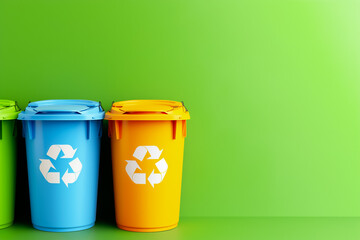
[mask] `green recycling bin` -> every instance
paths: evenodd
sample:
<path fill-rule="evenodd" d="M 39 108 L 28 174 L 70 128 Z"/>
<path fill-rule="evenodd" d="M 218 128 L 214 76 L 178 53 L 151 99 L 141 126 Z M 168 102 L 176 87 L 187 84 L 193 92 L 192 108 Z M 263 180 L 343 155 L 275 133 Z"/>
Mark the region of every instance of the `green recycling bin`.
<path fill-rule="evenodd" d="M 12 224 L 14 217 L 15 189 L 16 158 L 16 119 L 20 111 L 19 107 L 15 101 L 5 100 L 0 100 L 0 229 L 10 226 Z"/>

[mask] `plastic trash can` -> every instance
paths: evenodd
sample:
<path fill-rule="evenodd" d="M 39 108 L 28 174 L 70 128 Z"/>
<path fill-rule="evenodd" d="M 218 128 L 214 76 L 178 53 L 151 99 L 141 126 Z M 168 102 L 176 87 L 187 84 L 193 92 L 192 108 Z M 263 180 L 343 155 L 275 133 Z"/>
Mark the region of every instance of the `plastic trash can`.
<path fill-rule="evenodd" d="M 0 229 L 10 226 L 13 222 L 14 218 L 15 190 L 16 159 L 16 119 L 20 111 L 20 109 L 17 105 L 15 101 L 5 100 L 0 100 Z"/>
<path fill-rule="evenodd" d="M 184 141 L 186 134 L 186 122 L 190 117 L 189 113 L 182 103 L 173 101 L 155 100 L 134 100 L 113 103 L 111 110 L 106 113 L 105 119 L 109 120 L 109 135 L 111 139 L 114 186 L 115 205 L 117 226 L 124 230 L 140 232 L 153 232 L 171 229 L 177 226 L 179 218 L 182 172 Z"/>
<path fill-rule="evenodd" d="M 26 147 L 32 223 L 34 227 L 39 230 L 57 232 L 65 232 L 81 230 L 92 227 L 95 223 L 97 198 L 100 140 L 102 133 L 102 120 L 104 116 L 104 112 L 99 102 L 84 100 L 48 100 L 29 103 L 25 111 L 20 113 L 18 119 L 23 121 L 23 132 L 26 142 Z"/>

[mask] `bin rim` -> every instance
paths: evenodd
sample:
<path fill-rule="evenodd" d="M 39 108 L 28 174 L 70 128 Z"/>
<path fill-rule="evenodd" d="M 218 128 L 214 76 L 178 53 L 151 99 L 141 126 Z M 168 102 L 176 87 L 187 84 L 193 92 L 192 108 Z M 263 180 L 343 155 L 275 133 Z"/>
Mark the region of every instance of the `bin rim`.
<path fill-rule="evenodd" d="M 190 115 L 188 111 L 183 102 L 180 102 L 168 100 L 128 100 L 126 101 L 113 102 L 111 109 L 105 115 L 105 120 L 131 120 L 137 121 L 149 120 L 147 121 L 156 120 L 186 120 L 190 119 Z"/>
<path fill-rule="evenodd" d="M 22 111 L 21 110 L 16 101 L 10 100 L 4 100 L 0 99 L 0 120 L 13 120 L 18 118 L 18 114 Z"/>
<path fill-rule="evenodd" d="M 20 113 L 17 120 L 38 120 L 61 121 L 68 121 L 91 120 L 100 120 L 104 119 L 105 112 L 102 107 L 100 102 L 88 100 L 70 99 L 56 99 L 52 100 L 44 100 L 32 102 L 29 103 L 25 110 Z"/>

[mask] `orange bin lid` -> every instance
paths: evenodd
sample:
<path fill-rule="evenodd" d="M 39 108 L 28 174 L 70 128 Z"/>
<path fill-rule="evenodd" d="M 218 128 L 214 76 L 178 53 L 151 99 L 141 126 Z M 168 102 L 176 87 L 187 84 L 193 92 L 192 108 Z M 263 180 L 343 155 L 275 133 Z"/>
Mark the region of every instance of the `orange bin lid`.
<path fill-rule="evenodd" d="M 106 113 L 105 119 L 110 120 L 187 120 L 191 118 L 188 111 L 182 102 L 171 101 L 165 100 L 130 100 L 128 101 L 122 101 L 113 103 L 111 110 Z"/>

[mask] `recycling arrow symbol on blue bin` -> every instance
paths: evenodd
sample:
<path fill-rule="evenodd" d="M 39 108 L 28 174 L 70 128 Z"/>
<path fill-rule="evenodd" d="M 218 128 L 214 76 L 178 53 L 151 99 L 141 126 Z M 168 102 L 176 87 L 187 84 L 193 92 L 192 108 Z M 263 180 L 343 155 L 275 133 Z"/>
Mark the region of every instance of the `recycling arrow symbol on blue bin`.
<path fill-rule="evenodd" d="M 47 153 L 49 157 L 56 161 L 58 158 L 61 151 L 64 155 L 60 159 L 72 159 L 76 153 L 77 149 L 73 149 L 71 145 L 51 145 Z M 49 172 L 51 168 L 56 169 L 52 163 L 50 159 L 40 159 L 41 163 L 39 168 L 46 181 L 52 184 L 60 184 L 60 172 Z M 82 169 L 82 165 L 79 159 L 77 158 L 68 163 L 73 172 L 69 173 L 69 167 L 64 174 L 61 179 L 68 188 L 68 184 L 74 183 L 78 178 Z"/>

